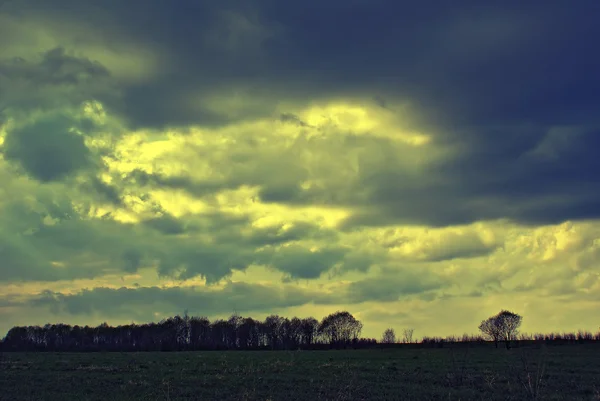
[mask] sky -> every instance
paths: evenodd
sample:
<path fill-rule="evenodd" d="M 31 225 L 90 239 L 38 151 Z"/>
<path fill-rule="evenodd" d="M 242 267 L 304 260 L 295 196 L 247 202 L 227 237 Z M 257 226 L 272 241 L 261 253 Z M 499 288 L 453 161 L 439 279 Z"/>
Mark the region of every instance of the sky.
<path fill-rule="evenodd" d="M 3 0 L 0 5 L 0 337 L 13 326 L 61 322 L 84 325 L 142 323 L 182 313 L 219 319 L 235 313 L 262 319 L 270 314 L 320 318 L 338 310 L 347 310 L 364 323 L 363 336 L 379 338 L 386 328 L 414 328 L 415 337 L 476 333 L 479 322 L 505 308 L 523 315 L 522 332 L 597 330 L 600 325 L 600 59 L 595 38 L 600 37 L 600 4 L 597 0 L 526 2 L 352 0 L 256 1 L 161 0 Z"/>

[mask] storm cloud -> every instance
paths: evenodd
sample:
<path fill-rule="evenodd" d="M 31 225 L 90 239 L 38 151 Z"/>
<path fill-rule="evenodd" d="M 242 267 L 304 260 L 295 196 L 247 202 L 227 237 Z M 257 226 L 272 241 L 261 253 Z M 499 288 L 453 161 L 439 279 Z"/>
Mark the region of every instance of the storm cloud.
<path fill-rule="evenodd" d="M 526 330 L 569 329 L 592 323 L 584 311 L 597 308 L 599 285 L 600 137 L 599 56 L 592 39 L 600 35 L 598 2 L 519 4 L 414 2 L 410 4 L 388 0 L 276 1 L 104 1 L 101 6 L 74 0 L 24 0 L 0 5 L 0 307 L 11 324 L 49 312 L 58 317 L 84 319 L 87 313 L 109 321 L 149 320 L 203 305 L 199 313 L 221 316 L 235 309 L 264 315 L 281 311 L 319 314 L 346 307 L 365 319 L 369 337 L 394 324 L 422 324 L 422 334 L 443 335 L 445 329 L 469 331 L 487 314 L 508 307 L 525 314 Z M 459 327 L 449 320 L 448 307 L 466 311 Z M 546 321 L 528 316 L 527 312 L 553 315 Z"/>

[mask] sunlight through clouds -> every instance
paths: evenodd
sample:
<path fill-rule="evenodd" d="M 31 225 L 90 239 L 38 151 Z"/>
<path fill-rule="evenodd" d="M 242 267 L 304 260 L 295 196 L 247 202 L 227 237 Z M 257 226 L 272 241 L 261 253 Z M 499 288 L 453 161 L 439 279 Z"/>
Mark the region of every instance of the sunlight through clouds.
<path fill-rule="evenodd" d="M 473 20 L 442 4 L 431 25 L 419 22 L 428 11 L 415 4 L 400 7 L 389 2 L 303 3 L 303 10 L 284 2 L 232 3 L 226 10 L 214 2 L 108 2 L 106 6 L 68 0 L 25 0 L 8 4 L 0 15 L 0 297 L 0 333 L 17 324 L 40 324 L 59 319 L 79 324 L 118 323 L 156 319 L 188 309 L 193 314 L 224 318 L 234 311 L 258 318 L 273 314 L 322 316 L 344 308 L 365 322 L 364 336 L 377 338 L 386 327 L 416 327 L 419 336 L 473 333 L 481 319 L 505 307 L 523 314 L 525 331 L 571 330 L 596 325 L 593 312 L 600 301 L 600 209 L 597 106 L 589 95 L 600 90 L 587 72 L 573 71 L 571 59 L 592 66 L 596 52 L 582 53 L 588 45 L 557 31 L 550 13 L 523 13 L 482 4 Z M 378 16 L 376 25 L 361 16 Z M 540 74 L 550 64 L 556 73 Z"/>

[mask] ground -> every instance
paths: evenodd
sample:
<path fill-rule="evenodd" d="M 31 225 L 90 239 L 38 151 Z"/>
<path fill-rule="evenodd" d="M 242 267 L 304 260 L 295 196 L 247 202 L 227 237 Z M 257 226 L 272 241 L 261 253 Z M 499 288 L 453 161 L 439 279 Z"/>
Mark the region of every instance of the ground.
<path fill-rule="evenodd" d="M 490 348 L 392 349 L 323 351 L 228 351 L 165 353 L 5 353 L 0 356 L 0 400 L 302 400 L 524 400 L 528 399 L 551 400 L 600 400 L 600 345 L 596 344 L 521 348 L 511 350 Z"/>

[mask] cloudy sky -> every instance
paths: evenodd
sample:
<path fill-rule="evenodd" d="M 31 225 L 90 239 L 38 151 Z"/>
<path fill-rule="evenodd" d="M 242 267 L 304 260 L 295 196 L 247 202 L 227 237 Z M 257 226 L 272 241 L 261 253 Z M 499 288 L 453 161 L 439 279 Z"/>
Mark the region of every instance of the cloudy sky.
<path fill-rule="evenodd" d="M 364 335 L 378 338 L 386 327 L 415 328 L 415 336 L 475 333 L 480 321 L 506 307 L 524 316 L 523 331 L 598 330 L 600 298 L 600 59 L 596 38 L 600 36 L 600 4 L 597 0 L 526 2 L 351 0 L 258 1 L 159 0 L 0 0 L 0 337 L 13 325 L 64 322 L 82 324 L 145 322 L 184 312 L 216 318 L 238 313 L 264 319 L 269 314 L 319 318 L 338 309 L 348 310 L 364 323 Z"/>

